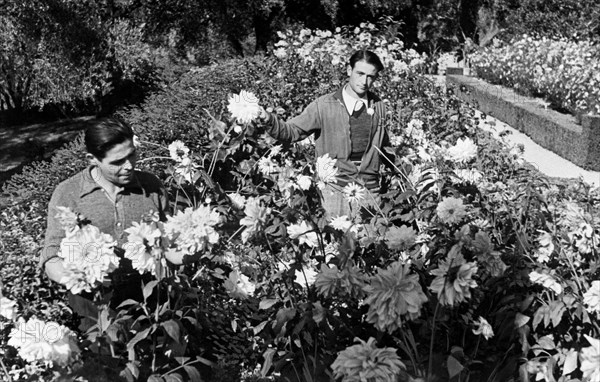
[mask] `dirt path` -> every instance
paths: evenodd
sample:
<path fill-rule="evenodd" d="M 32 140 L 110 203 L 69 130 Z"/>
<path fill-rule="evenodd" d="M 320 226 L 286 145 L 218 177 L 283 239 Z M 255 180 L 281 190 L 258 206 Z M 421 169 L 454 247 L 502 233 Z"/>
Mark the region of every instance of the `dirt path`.
<path fill-rule="evenodd" d="M 90 122 L 94 120 L 95 116 L 86 116 L 65 120 L 44 124 L 41 123 L 21 126 L 9 127 L 0 127 L 0 186 L 14 174 L 19 172 L 24 166 L 35 161 L 46 160 L 50 158 L 54 152 L 66 143 L 72 141 L 80 131 L 84 130 Z"/>

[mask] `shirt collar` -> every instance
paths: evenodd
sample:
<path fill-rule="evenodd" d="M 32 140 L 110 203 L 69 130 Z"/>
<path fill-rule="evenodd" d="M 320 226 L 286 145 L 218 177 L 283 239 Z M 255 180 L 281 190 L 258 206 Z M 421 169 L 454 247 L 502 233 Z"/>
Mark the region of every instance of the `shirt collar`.
<path fill-rule="evenodd" d="M 359 102 L 361 103 L 361 108 L 363 104 L 364 105 L 368 108 L 369 103 L 368 98 L 357 98 L 353 96 L 348 92 L 347 87 L 349 85 L 345 85 L 342 90 L 342 97 L 347 110 L 348 110 L 349 115 L 353 113 L 356 107 L 356 103 Z"/>
<path fill-rule="evenodd" d="M 83 172 L 81 177 L 80 188 L 80 197 L 82 197 L 93 192 L 97 190 L 102 190 L 101 186 L 94 180 L 91 174 L 91 170 L 96 166 L 89 165 Z M 124 189 L 140 189 L 145 191 L 138 179 L 137 175 L 134 171 L 134 178 L 133 182 L 125 186 Z"/>

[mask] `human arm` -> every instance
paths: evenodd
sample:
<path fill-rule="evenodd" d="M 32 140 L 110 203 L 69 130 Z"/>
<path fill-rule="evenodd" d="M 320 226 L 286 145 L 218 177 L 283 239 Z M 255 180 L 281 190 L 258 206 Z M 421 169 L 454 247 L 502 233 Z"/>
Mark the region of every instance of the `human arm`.
<path fill-rule="evenodd" d="M 58 255 L 60 248 L 60 244 L 65 235 L 64 230 L 57 217 L 58 211 L 57 206 L 70 206 L 69 199 L 73 199 L 65 195 L 65 192 L 60 185 L 54 191 L 49 203 L 47 217 L 47 226 L 44 246 L 40 255 L 39 266 L 44 269 L 48 277 L 55 282 L 59 282 L 64 274 L 64 268 L 62 259 Z"/>
<path fill-rule="evenodd" d="M 266 112 L 261 106 L 260 116 L 261 121 L 267 126 L 267 133 L 276 140 L 288 143 L 296 142 L 304 139 L 316 131 L 321 129 L 320 114 L 318 102 L 314 101 L 306 107 L 302 113 L 286 122 L 280 120 L 275 114 Z"/>

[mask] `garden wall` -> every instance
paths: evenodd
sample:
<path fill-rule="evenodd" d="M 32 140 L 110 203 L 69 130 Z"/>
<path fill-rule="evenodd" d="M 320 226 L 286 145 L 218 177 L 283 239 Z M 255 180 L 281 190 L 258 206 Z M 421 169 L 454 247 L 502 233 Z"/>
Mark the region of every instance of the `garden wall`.
<path fill-rule="evenodd" d="M 587 170 L 600 171 L 600 116 L 581 115 L 580 124 L 576 117 L 568 114 L 564 114 L 547 108 L 541 100 L 520 95 L 508 88 L 490 84 L 478 78 L 451 73 L 446 75 L 446 83 L 448 88 L 453 88 L 459 98 L 473 105 L 482 112 L 492 116 L 506 123 L 527 135 L 539 145 L 554 152 L 564 158 Z"/>

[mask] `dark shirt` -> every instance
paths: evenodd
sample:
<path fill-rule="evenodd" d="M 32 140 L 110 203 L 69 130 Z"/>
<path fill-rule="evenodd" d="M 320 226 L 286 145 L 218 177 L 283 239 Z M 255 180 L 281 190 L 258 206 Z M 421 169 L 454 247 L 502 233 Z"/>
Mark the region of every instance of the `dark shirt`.
<path fill-rule="evenodd" d="M 351 153 L 349 159 L 353 161 L 360 162 L 365 151 L 367 150 L 369 142 L 371 130 L 371 118 L 368 114 L 364 106 L 357 110 L 356 109 L 350 117 Z"/>
<path fill-rule="evenodd" d="M 97 226 L 102 233 L 110 234 L 120 247 L 127 241 L 127 234 L 124 230 L 131 226 L 133 222 L 138 222 L 149 213 L 158 212 L 161 220 L 165 220 L 165 214 L 168 207 L 167 194 L 160 180 L 152 174 L 140 171 L 135 171 L 135 180 L 118 194 L 115 201 L 110 200 L 100 185 L 95 182 L 90 173 L 92 166 L 59 184 L 54 191 L 48 206 L 47 227 L 45 238 L 45 245 L 40 257 L 40 264 L 41 268 L 50 259 L 57 256 L 61 240 L 65 237 L 65 233 L 60 223 L 56 217 L 58 211 L 56 207 L 61 206 L 70 208 L 73 212 L 81 214 L 93 225 Z"/>

